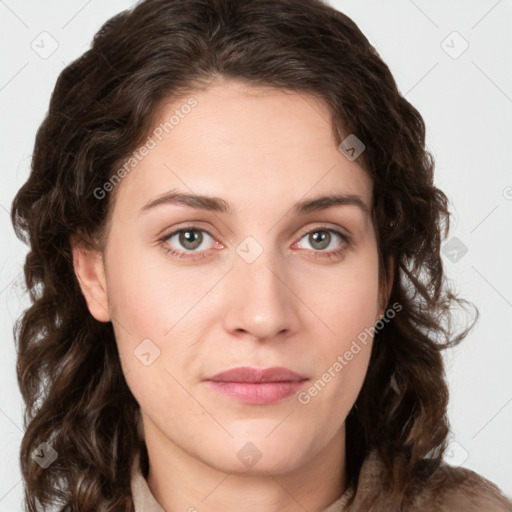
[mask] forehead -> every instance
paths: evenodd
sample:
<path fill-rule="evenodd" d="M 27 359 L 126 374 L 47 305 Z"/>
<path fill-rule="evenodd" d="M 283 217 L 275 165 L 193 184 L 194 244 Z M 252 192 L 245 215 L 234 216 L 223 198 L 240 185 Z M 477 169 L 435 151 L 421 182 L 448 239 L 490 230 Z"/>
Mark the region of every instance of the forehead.
<path fill-rule="evenodd" d="M 239 82 L 229 81 L 201 90 L 192 91 L 189 95 L 161 103 L 146 142 L 151 148 L 123 180 L 117 192 L 133 206 L 142 207 L 147 201 L 172 189 L 177 189 L 190 193 L 219 196 L 238 207 L 261 206 L 263 198 L 266 205 L 294 203 L 312 194 L 343 193 L 360 195 L 368 206 L 371 201 L 371 179 L 357 161 L 350 161 L 339 151 L 332 133 L 330 112 L 326 102 L 301 92 L 250 86 Z"/>

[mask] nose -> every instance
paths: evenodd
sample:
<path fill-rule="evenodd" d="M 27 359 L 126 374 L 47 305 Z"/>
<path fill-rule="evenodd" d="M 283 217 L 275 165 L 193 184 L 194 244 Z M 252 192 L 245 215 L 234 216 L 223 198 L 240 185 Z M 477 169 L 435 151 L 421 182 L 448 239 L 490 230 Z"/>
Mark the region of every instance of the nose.
<path fill-rule="evenodd" d="M 299 318 L 297 308 L 300 302 L 293 292 L 290 273 L 273 251 L 265 250 L 255 261 L 249 263 L 242 257 L 235 255 L 232 269 L 226 277 L 227 281 L 224 289 L 227 307 L 224 319 L 224 326 L 227 332 L 238 337 L 245 337 L 265 341 L 277 338 L 284 338 L 297 331 L 299 324 Z"/>

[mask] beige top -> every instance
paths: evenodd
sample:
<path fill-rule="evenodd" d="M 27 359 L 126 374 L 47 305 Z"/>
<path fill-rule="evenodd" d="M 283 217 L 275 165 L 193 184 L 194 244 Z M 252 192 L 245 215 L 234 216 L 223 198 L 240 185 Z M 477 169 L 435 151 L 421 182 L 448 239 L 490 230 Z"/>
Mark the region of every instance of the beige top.
<path fill-rule="evenodd" d="M 442 464 L 426 482 L 411 485 L 401 503 L 396 503 L 385 486 L 382 477 L 386 470 L 384 464 L 375 451 L 371 452 L 364 461 L 360 473 L 355 498 L 351 505 L 347 506 L 347 502 L 354 495 L 354 489 L 350 487 L 335 501 L 321 512 L 387 512 L 391 511 L 416 512 L 512 512 L 512 502 L 507 499 L 494 484 L 470 470 Z M 131 485 L 135 508 L 135 512 L 166 512 L 153 496 L 145 479 L 139 469 L 137 460 L 133 467 Z"/>

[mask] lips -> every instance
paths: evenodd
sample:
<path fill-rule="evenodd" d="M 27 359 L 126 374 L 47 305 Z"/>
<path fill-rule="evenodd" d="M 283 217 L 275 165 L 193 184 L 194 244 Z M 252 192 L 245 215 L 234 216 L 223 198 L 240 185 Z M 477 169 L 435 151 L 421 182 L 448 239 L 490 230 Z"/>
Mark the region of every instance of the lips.
<path fill-rule="evenodd" d="M 283 367 L 277 367 L 262 369 L 247 367 L 239 367 L 219 373 L 209 378 L 205 379 L 212 389 L 241 403 L 255 405 L 265 405 L 277 402 L 299 391 L 309 379 L 304 376 Z"/>
<path fill-rule="evenodd" d="M 275 367 L 264 369 L 260 369 L 248 367 L 240 367 L 224 371 L 204 380 L 219 382 L 234 382 L 257 383 L 286 382 L 299 382 L 307 379 L 308 378 L 284 367 Z"/>

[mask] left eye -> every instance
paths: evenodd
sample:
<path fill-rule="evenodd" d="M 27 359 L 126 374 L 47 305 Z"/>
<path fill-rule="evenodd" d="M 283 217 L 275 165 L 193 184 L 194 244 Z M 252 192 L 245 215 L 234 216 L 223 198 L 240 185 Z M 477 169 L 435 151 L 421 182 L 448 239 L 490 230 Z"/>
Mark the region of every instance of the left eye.
<path fill-rule="evenodd" d="M 316 229 L 305 234 L 301 239 L 306 239 L 312 246 L 313 250 L 318 251 L 324 251 L 325 249 L 329 249 L 325 252 L 336 249 L 340 243 L 340 239 L 342 241 L 346 239 L 342 234 L 332 229 L 328 229 Z M 335 246 L 329 247 L 334 240 L 336 243 L 336 238 L 339 238 L 338 242 L 333 245 Z"/>

